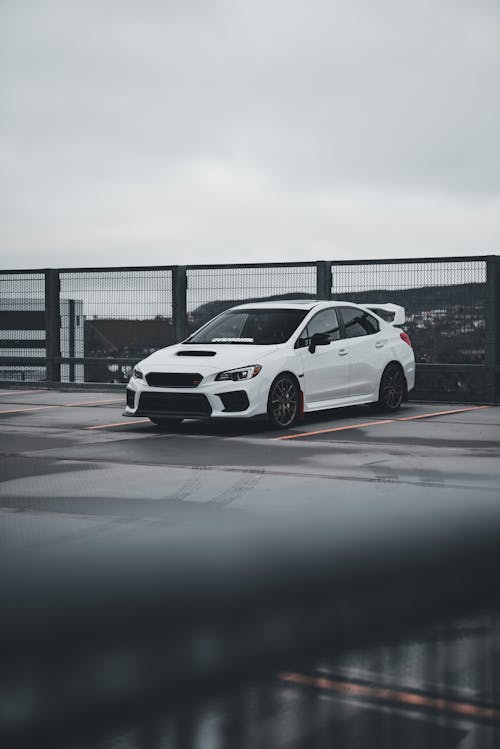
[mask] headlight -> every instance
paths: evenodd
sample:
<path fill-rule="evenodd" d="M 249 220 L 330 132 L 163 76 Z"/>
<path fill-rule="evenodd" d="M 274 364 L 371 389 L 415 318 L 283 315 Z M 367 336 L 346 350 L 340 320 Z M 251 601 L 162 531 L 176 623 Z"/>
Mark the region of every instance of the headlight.
<path fill-rule="evenodd" d="M 135 366 L 132 373 L 134 378 L 141 380 L 143 379 L 143 375 L 141 371 L 136 367 Z"/>
<path fill-rule="evenodd" d="M 262 366 L 257 364 L 258 365 L 250 365 L 243 367 L 221 372 L 216 375 L 215 380 L 219 381 L 224 380 L 228 380 L 237 381 L 250 379 L 258 375 L 262 368 Z"/>

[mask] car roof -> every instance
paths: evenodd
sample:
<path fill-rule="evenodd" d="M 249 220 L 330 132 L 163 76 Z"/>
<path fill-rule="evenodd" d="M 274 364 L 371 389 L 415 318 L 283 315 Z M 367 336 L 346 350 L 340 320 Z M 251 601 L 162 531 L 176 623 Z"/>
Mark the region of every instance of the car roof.
<path fill-rule="evenodd" d="M 236 305 L 230 309 L 300 309 L 309 311 L 315 308 L 334 305 L 359 306 L 357 303 L 352 302 L 329 300 L 285 300 L 274 301 L 247 303 L 240 305 Z"/>

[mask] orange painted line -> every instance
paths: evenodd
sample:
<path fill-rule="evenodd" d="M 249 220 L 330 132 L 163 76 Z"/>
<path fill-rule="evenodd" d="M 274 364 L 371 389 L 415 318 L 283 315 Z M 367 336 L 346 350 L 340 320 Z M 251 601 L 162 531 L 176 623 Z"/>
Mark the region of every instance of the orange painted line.
<path fill-rule="evenodd" d="M 352 425 L 345 426 L 307 432 L 287 435 L 271 438 L 273 440 L 285 440 L 321 434 L 367 427 L 375 425 L 394 422 L 394 419 L 384 419 L 386 420 L 381 420 Z"/>
<path fill-rule="evenodd" d="M 49 409 L 55 407 L 53 406 L 38 406 L 34 407 L 16 409 L 4 410 L 0 411 L 0 414 L 5 414 L 22 412 L 33 411 Z"/>
<path fill-rule="evenodd" d="M 83 402 L 79 402 L 67 404 L 60 404 L 61 407 L 71 407 L 91 405 L 123 402 L 125 398 L 115 399 L 99 400 Z"/>
<path fill-rule="evenodd" d="M 397 417 L 396 420 L 399 421 L 418 420 L 416 419 L 428 418 L 436 416 L 440 416 L 471 411 L 484 409 L 490 407 L 486 405 L 482 405 L 480 406 L 476 406 L 450 410 L 417 415 L 416 416 L 402 417 Z"/>
<path fill-rule="evenodd" d="M 82 403 L 64 404 L 54 404 L 43 406 L 37 406 L 14 409 L 4 410 L 0 410 L 0 414 L 4 414 L 20 412 L 24 412 L 41 410 L 45 409 L 73 407 L 78 406 L 93 405 L 101 403 L 122 402 L 122 399 L 112 399 L 114 400 L 98 401 L 86 402 Z"/>
<path fill-rule="evenodd" d="M 470 718 L 491 721 L 500 721 L 500 710 L 494 708 L 484 707 L 471 703 L 419 694 L 403 689 L 396 689 L 336 680 L 324 677 L 315 677 L 294 673 L 283 673 L 278 675 L 279 680 L 303 686 L 315 687 L 321 690 L 333 691 L 348 697 L 359 697 L 387 701 L 408 707 L 426 709 L 453 714 Z"/>
<path fill-rule="evenodd" d="M 97 425 L 86 427 L 83 429 L 91 430 L 102 429 L 110 427 L 123 426 L 134 426 L 138 424 L 147 423 L 151 423 L 149 419 L 137 419 L 132 422 L 125 421 L 107 424 L 101 425 Z"/>
<path fill-rule="evenodd" d="M 487 405 L 482 405 L 429 413 L 406 417 L 399 417 L 358 424 L 313 431 L 295 434 L 291 434 L 278 437 L 270 438 L 273 440 L 286 440 L 340 431 L 367 427 L 380 424 L 393 423 L 396 421 L 405 421 L 414 420 L 465 412 L 489 408 Z"/>
<path fill-rule="evenodd" d="M 0 396 L 5 396 L 25 394 L 30 394 L 42 392 L 47 392 L 47 389 L 43 389 L 39 388 L 41 389 L 29 390 L 16 390 L 4 391 L 0 391 Z"/>

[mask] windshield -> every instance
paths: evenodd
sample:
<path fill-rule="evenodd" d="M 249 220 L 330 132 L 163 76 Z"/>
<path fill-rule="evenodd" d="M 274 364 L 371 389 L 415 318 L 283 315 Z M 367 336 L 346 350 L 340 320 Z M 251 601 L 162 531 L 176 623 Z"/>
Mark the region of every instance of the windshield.
<path fill-rule="evenodd" d="M 278 309 L 258 309 L 230 310 L 223 313 L 189 338 L 184 342 L 191 344 L 242 344 L 265 345 L 283 343 L 289 339 L 306 315 L 309 310 L 293 309 Z"/>

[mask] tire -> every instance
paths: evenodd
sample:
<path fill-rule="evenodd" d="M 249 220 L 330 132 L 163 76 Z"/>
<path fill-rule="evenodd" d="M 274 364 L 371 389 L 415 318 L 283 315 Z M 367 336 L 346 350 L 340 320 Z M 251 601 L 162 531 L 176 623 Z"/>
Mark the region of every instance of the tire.
<path fill-rule="evenodd" d="M 149 417 L 151 422 L 161 427 L 171 427 L 179 425 L 183 420 L 182 418 L 174 418 L 176 417 L 168 418 L 169 417 L 161 418 L 157 418 Z"/>
<path fill-rule="evenodd" d="M 391 362 L 386 367 L 382 375 L 379 390 L 379 399 L 376 405 L 379 410 L 386 412 L 393 412 L 399 409 L 404 398 L 405 390 L 405 377 L 401 366 L 395 362 Z"/>
<path fill-rule="evenodd" d="M 279 429 L 285 429 L 293 426 L 296 422 L 299 416 L 300 406 L 300 396 L 299 389 L 296 382 L 292 376 L 285 374 L 280 374 L 274 381 L 270 389 L 268 400 L 268 407 L 267 411 L 269 424 L 273 427 Z"/>

